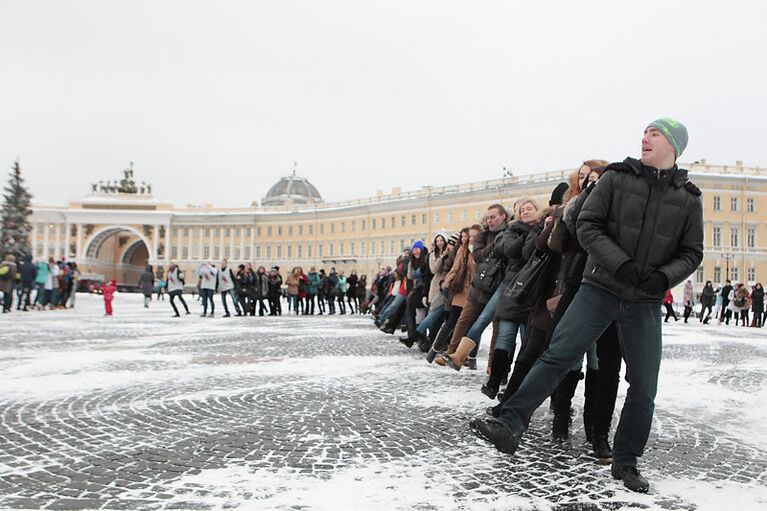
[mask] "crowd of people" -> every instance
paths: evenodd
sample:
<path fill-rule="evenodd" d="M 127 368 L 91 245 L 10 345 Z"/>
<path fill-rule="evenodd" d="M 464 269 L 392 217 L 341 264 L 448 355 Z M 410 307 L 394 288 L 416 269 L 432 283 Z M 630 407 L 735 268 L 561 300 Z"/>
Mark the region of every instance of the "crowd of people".
<path fill-rule="evenodd" d="M 13 254 L 7 254 L 0 266 L 0 291 L 2 295 L 3 313 L 11 312 L 15 297 L 16 309 L 22 311 L 74 308 L 76 299 L 76 292 L 81 274 L 75 262 L 67 262 L 64 258 L 57 262 L 52 256 L 46 260 L 33 261 L 32 256 L 25 256 L 19 264 Z"/>
<path fill-rule="evenodd" d="M 642 138 L 642 157 L 611 164 L 604 160 L 589 160 L 552 191 L 547 205 L 527 197 L 519 197 L 508 211 L 502 204 L 489 205 L 481 224 L 469 225 L 454 233 L 438 232 L 427 246 L 418 240 L 368 282 L 365 275 L 294 267 L 284 280 L 279 267 L 254 266 L 202 263 L 194 276 L 204 317 L 215 316 L 215 294 L 219 294 L 225 317 L 251 315 L 282 315 L 282 300 L 286 297 L 288 314 L 371 314 L 376 327 L 385 333 L 407 332 L 398 340 L 410 349 L 416 344 L 429 362 L 457 371 L 477 368 L 477 354 L 484 330 L 493 325 L 483 383 L 478 390 L 495 403 L 485 410 L 486 418 L 470 421 L 472 431 L 502 451 L 513 455 L 534 411 L 550 396 L 553 438 L 562 442 L 569 437 L 573 396 L 580 381 L 584 382 L 583 425 L 595 458 L 611 465 L 611 473 L 633 491 L 647 492 L 649 484 L 636 467 L 650 433 L 661 354 L 661 304 L 666 308 L 666 320 L 679 318 L 670 289 L 684 282 L 700 265 L 704 253 L 701 192 L 675 163 L 687 143 L 686 127 L 666 117 L 648 124 Z M 708 324 L 713 317 L 721 323 L 761 327 L 764 321 L 764 291 L 760 282 L 751 287 L 728 281 L 716 290 L 709 280 L 698 295 L 699 321 Z M 38 289 L 35 304 L 66 304 L 66 280 L 76 281 L 76 266 L 25 262 L 20 271 L 26 310 L 32 289 Z M 153 292 L 168 293 L 174 316 L 181 316 L 175 301 L 191 314 L 183 295 L 188 277 L 172 262 L 160 283 L 150 265 L 137 282 L 148 308 Z M 623 361 L 629 387 L 611 447 L 609 437 Z M 686 281 L 683 290 L 684 323 L 688 323 L 696 305 L 692 281 Z M 103 287 L 107 314 L 112 314 L 111 301 L 115 287 L 113 281 Z"/>

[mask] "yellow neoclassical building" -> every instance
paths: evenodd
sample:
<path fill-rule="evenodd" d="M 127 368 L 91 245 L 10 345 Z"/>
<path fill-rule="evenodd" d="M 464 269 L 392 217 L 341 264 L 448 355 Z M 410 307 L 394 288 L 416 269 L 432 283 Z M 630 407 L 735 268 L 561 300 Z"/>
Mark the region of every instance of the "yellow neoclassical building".
<path fill-rule="evenodd" d="M 195 272 L 201 262 L 228 259 L 231 265 L 249 261 L 255 265 L 278 266 L 287 271 L 294 266 L 336 268 L 368 275 L 393 262 L 396 256 L 416 239 L 431 240 L 438 231 L 453 231 L 480 221 L 487 206 L 496 202 L 509 206 L 524 195 L 546 202 L 553 187 L 567 178 L 574 168 L 493 180 L 406 191 L 394 187 L 390 193 L 350 201 L 325 203 L 316 187 L 296 174 L 281 178 L 260 202 L 243 208 L 178 207 L 154 197 L 150 185 L 136 184 L 131 166 L 118 182 L 93 184 L 88 195 L 65 206 L 33 205 L 33 257 L 75 260 L 84 272 L 103 278 L 114 278 L 125 287 L 136 283 L 145 264 L 164 269 L 172 260 L 185 270 Z M 730 280 L 751 282 L 767 279 L 767 169 L 732 165 L 709 165 L 704 161 L 682 166 L 690 170 L 692 179 L 703 191 L 705 230 L 705 259 L 693 279 L 699 288 L 706 279 L 721 283 L 729 273 Z"/>

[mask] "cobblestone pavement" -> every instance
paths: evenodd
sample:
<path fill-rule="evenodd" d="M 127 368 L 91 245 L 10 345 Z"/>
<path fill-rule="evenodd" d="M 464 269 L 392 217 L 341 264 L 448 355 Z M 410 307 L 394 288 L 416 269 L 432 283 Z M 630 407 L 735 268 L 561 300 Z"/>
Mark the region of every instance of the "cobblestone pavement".
<path fill-rule="evenodd" d="M 633 495 L 609 477 L 609 468 L 595 463 L 585 447 L 579 408 L 575 411 L 571 443 L 557 444 L 549 439 L 551 418 L 545 405 L 537 412 L 518 454 L 510 459 L 469 434 L 466 423 L 491 403 L 478 392 L 482 374 L 427 366 L 419 354 L 374 329 L 368 317 L 170 318 L 168 303 L 156 303 L 146 312 L 133 296 L 119 296 L 114 318 L 102 318 L 96 297 L 82 297 L 76 310 L 6 315 L 0 325 L 0 508 L 93 509 L 541 509 L 574 510 L 657 509 L 680 510 L 710 509 L 717 496 L 742 510 L 767 506 L 767 464 L 762 411 L 756 410 L 767 392 L 767 348 L 765 330 L 673 325 L 666 330 L 664 364 L 656 420 L 642 467 L 654 485 L 650 495 Z M 732 407 L 749 411 L 733 418 Z M 582 405 L 581 388 L 574 403 Z"/>

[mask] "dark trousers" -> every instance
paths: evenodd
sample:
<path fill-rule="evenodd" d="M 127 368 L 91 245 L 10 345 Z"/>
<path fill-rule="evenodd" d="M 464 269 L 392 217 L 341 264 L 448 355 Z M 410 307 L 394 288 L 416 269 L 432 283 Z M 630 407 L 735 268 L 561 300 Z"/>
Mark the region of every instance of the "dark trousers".
<path fill-rule="evenodd" d="M 27 283 L 20 286 L 21 291 L 18 297 L 17 309 L 22 307 L 26 310 L 30 305 L 31 299 L 31 293 L 34 287 L 34 283 Z"/>
<path fill-rule="evenodd" d="M 239 306 L 237 302 L 236 295 L 234 289 L 232 289 L 225 291 L 221 292 L 221 298 L 226 315 L 229 315 L 229 311 L 227 305 L 227 296 L 231 299 L 233 305 L 236 311 L 237 315 L 240 315 L 241 313 Z"/>
<path fill-rule="evenodd" d="M 202 300 L 203 308 L 203 314 L 207 314 L 208 304 L 210 302 L 210 314 L 213 315 L 215 308 L 213 297 L 215 293 L 213 289 L 200 289 L 200 295 Z"/>
<path fill-rule="evenodd" d="M 666 315 L 664 321 L 665 322 L 667 322 L 670 317 L 672 317 L 677 321 L 679 319 L 674 310 L 672 304 L 666 303 L 668 304 L 663 304 L 666 310 Z"/>
<path fill-rule="evenodd" d="M 700 320 L 702 322 L 707 321 L 709 320 L 712 313 L 712 307 L 711 303 L 706 305 L 701 305 Z M 708 313 L 706 315 L 706 311 L 707 309 Z"/>
<path fill-rule="evenodd" d="M 306 314 L 314 315 L 315 313 L 315 307 L 316 295 L 314 294 L 307 294 L 306 301 Z"/>
<path fill-rule="evenodd" d="M 8 292 L 4 292 L 3 301 L 3 312 L 8 312 L 11 310 L 13 301 L 13 288 L 11 288 Z"/>
<path fill-rule="evenodd" d="M 338 299 L 339 313 L 342 314 L 346 314 L 346 311 L 345 298 L 344 294 L 339 292 L 337 299 Z"/>
<path fill-rule="evenodd" d="M 687 322 L 692 311 L 692 306 L 690 305 L 685 305 L 683 315 L 685 324 Z"/>
<path fill-rule="evenodd" d="M 179 291 L 173 291 L 169 293 L 170 299 L 170 303 L 173 310 L 176 315 L 179 315 L 179 312 L 175 304 L 175 299 L 178 298 L 187 313 L 189 313 L 188 307 L 182 296 L 182 291 L 178 290 Z"/>
<path fill-rule="evenodd" d="M 545 399 L 552 394 L 564 376 L 602 334 L 611 323 L 615 323 L 622 355 L 627 362 L 629 387 L 614 440 L 613 463 L 620 466 L 633 466 L 643 453 L 651 427 L 662 350 L 660 310 L 657 303 L 634 303 L 626 302 L 607 292 L 589 285 L 582 285 L 567 311 L 553 333 L 550 346 L 534 366 L 527 377 L 514 395 L 504 403 L 499 419 L 506 427 L 520 435 L 527 429 L 532 414 Z"/>
<path fill-rule="evenodd" d="M 731 311 L 728 309 L 729 301 L 727 298 L 723 298 L 722 301 L 722 306 L 720 314 L 720 321 L 724 321 L 726 318 L 728 322 L 731 315 Z"/>

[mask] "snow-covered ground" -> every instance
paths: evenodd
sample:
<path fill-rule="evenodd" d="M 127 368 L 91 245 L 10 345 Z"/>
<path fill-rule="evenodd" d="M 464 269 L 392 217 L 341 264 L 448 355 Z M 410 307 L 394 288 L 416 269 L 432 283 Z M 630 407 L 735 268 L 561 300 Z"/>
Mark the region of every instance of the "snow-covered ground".
<path fill-rule="evenodd" d="M 163 509 L 539 509 L 635 509 L 767 509 L 767 329 L 674 323 L 664 326 L 664 352 L 654 430 L 641 466 L 654 484 L 650 495 L 630 494 L 586 454 L 579 414 L 574 417 L 572 441 L 562 446 L 549 441 L 550 417 L 543 406 L 534 418 L 523 446 L 512 460 L 467 433 L 466 422 L 492 403 L 479 393 L 482 372 L 454 371 L 425 364 L 421 355 L 376 330 L 368 317 L 221 318 L 217 296 L 217 318 L 199 318 L 199 304 L 190 301 L 192 315 L 173 318 L 167 300 L 143 309 L 140 296 L 123 294 L 116 297 L 114 317 L 104 317 L 101 297 L 79 295 L 76 310 L 11 313 L 0 318 L 0 508 L 37 508 L 41 507 Z M 583 403 L 580 388 L 574 405 Z M 488 353 L 480 350 L 480 367 Z M 619 406 L 626 392 L 622 381 Z"/>

